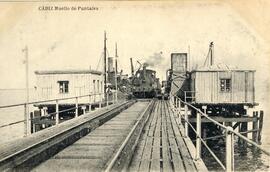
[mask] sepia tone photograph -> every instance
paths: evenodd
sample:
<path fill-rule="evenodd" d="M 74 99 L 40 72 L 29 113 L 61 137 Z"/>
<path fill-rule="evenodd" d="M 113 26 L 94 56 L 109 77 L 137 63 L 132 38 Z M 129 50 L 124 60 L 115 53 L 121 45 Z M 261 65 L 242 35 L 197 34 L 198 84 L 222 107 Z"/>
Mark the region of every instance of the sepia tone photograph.
<path fill-rule="evenodd" d="M 76 1 L 0 0 L 0 160 L 0 171 L 33 171 L 37 172 L 60 171 L 126 171 L 131 172 L 166 171 L 270 171 L 270 118 L 269 114 L 270 72 L 270 2 L 266 0 L 226 0 L 220 1 L 212 0 L 146 1 Z"/>

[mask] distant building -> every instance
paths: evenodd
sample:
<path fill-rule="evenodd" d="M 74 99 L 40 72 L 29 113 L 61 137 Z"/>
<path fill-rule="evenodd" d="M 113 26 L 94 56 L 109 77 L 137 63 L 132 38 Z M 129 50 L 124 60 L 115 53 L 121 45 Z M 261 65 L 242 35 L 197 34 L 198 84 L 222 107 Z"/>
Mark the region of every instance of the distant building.
<path fill-rule="evenodd" d="M 194 100 L 198 103 L 205 104 L 232 104 L 236 105 L 239 104 L 243 104 L 252 106 L 255 105 L 255 90 L 254 86 L 255 78 L 254 80 L 255 70 L 243 70 L 235 68 L 231 68 L 227 66 L 219 66 L 215 65 L 217 66 L 213 66 L 197 69 L 191 72 L 191 89 L 195 94 Z"/>
<path fill-rule="evenodd" d="M 40 100 L 45 100 L 58 98 L 62 98 L 71 97 L 90 94 L 96 94 L 103 93 L 104 87 L 104 78 L 102 72 L 91 70 L 53 70 L 49 71 L 35 71 L 37 81 L 36 82 L 37 86 L 38 98 Z M 87 98 L 82 99 L 78 99 L 80 103 L 89 102 L 89 98 L 85 97 Z M 91 100 L 96 101 L 101 98 L 100 96 L 96 96 Z M 74 100 L 70 100 L 71 102 L 65 99 L 64 103 L 74 103 Z M 58 103 L 60 103 L 61 105 L 62 101 Z"/>

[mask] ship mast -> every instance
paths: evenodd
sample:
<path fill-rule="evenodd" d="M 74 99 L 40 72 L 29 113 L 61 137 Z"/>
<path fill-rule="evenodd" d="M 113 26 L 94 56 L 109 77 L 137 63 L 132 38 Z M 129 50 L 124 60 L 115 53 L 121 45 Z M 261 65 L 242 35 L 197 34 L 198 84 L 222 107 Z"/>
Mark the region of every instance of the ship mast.
<path fill-rule="evenodd" d="M 27 46 L 22 50 L 25 54 L 25 69 L 26 85 L 26 99 L 24 117 L 25 119 L 25 126 L 24 135 L 26 136 L 30 134 L 30 130 L 29 113 L 29 104 L 28 106 L 29 102 L 29 69 L 28 52 L 28 48 Z"/>
<path fill-rule="evenodd" d="M 118 88 L 117 77 L 117 60 L 118 56 L 117 51 L 117 42 L 115 45 L 115 87 L 116 93 L 115 94 L 116 98 L 115 96 L 117 102 L 118 99 L 117 92 Z"/>
<path fill-rule="evenodd" d="M 107 55 L 106 50 L 107 52 L 106 43 L 107 40 L 106 35 L 106 30 L 104 33 L 104 95 L 106 100 L 106 96 L 107 82 L 107 77 L 106 74 L 107 76 L 107 72 L 106 57 Z"/>

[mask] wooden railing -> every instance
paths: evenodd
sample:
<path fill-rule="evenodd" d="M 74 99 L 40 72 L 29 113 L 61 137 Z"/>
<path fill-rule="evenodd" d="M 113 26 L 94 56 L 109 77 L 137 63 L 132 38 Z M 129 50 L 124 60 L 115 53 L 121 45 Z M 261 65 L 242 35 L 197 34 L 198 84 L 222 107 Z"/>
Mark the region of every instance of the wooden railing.
<path fill-rule="evenodd" d="M 189 127 L 193 130 L 196 135 L 196 151 L 195 160 L 197 160 L 201 158 L 201 150 L 202 144 L 203 144 L 213 157 L 223 169 L 229 172 L 234 170 L 234 136 L 236 136 L 259 149 L 264 153 L 269 156 L 270 156 L 270 152 L 261 147 L 260 145 L 241 134 L 241 133 L 234 131 L 232 127 L 223 125 L 211 118 L 205 113 L 201 111 L 201 110 L 190 104 L 173 95 L 170 95 L 170 105 L 173 111 L 179 115 L 179 118 L 183 120 L 184 122 L 184 127 L 185 131 L 184 133 L 185 137 L 189 137 L 188 130 Z M 226 151 L 226 163 L 225 166 L 206 143 L 201 136 L 201 127 L 202 123 L 201 120 L 202 116 L 206 118 L 213 123 L 218 126 L 225 131 Z M 189 121 L 188 114 L 188 108 L 192 109 L 196 111 L 196 129 L 193 127 Z M 181 113 L 181 107 L 184 107 L 184 114 Z"/>
<path fill-rule="evenodd" d="M 59 125 L 59 114 L 61 113 L 70 111 L 75 110 L 75 118 L 76 118 L 80 115 L 79 112 L 79 108 L 82 108 L 84 114 L 86 113 L 85 109 L 86 109 L 85 105 L 88 105 L 90 110 L 89 111 L 91 110 L 91 105 L 94 103 L 98 103 L 100 108 L 102 107 L 102 103 L 106 104 L 107 107 L 110 103 L 115 103 L 118 101 L 116 96 L 117 92 L 112 92 L 112 100 L 109 100 L 109 94 L 104 95 L 104 93 L 92 94 L 83 95 L 71 97 L 63 98 L 59 98 L 46 100 L 36 101 L 25 103 L 16 104 L 0 106 L 0 109 L 4 109 L 18 107 L 24 107 L 24 119 L 22 120 L 13 122 L 6 124 L 0 126 L 0 129 L 6 127 L 25 122 L 24 123 L 24 135 L 27 136 L 31 134 L 31 121 L 35 120 L 38 118 L 42 118 L 40 117 L 34 118 L 30 118 L 29 107 L 31 105 L 37 105 L 41 103 L 46 103 L 51 102 L 51 104 L 55 104 L 55 112 L 50 113 L 43 116 L 42 117 L 56 116 L 55 117 L 55 125 Z M 59 111 L 60 102 L 64 100 L 75 100 L 75 107 L 70 108 Z M 82 98 L 86 98 L 84 97 L 89 97 L 89 102 L 87 103 L 81 103 L 84 105 L 79 105 L 79 99 Z M 92 101 L 92 97 L 96 97 L 98 96 L 99 97 L 99 101 Z"/>

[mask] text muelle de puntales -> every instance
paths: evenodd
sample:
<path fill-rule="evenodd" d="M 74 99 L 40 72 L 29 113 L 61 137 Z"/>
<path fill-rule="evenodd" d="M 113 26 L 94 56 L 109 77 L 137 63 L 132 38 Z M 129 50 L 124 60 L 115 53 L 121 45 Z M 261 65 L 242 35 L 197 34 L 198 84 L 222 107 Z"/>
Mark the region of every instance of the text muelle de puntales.
<path fill-rule="evenodd" d="M 38 10 L 43 11 L 82 11 L 93 10 L 97 10 L 100 8 L 93 6 L 40 6 L 39 5 Z"/>

